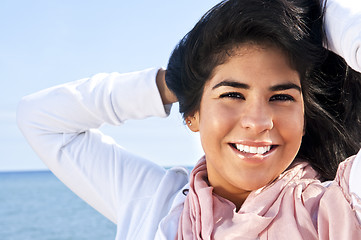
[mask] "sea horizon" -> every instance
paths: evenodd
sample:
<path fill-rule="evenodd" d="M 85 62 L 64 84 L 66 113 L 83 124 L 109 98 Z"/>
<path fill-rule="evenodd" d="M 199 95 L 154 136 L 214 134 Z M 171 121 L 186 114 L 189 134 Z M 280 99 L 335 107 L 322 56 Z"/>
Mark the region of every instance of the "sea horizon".
<path fill-rule="evenodd" d="M 114 239 L 116 234 L 116 225 L 102 215 L 77 196 L 70 190 L 58 179 L 54 175 L 51 171 L 44 169 L 36 171 L 14 171 L 0 172 L 0 187 L 1 191 L 0 200 L 1 203 L 0 208 L 0 240 L 33 240 L 80 239 L 88 240 L 109 239 Z"/>

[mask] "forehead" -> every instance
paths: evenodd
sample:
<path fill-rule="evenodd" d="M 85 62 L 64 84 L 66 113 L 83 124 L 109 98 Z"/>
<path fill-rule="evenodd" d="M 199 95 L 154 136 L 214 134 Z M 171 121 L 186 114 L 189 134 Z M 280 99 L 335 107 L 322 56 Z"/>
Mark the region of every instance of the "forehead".
<path fill-rule="evenodd" d="M 300 78 L 298 72 L 292 68 L 288 57 L 282 50 L 276 47 L 251 44 L 245 44 L 233 49 L 232 50 L 224 63 L 219 65 L 214 69 L 210 78 L 206 85 L 213 85 L 225 80 L 230 80 L 244 82 L 251 85 L 259 83 L 268 85 L 289 82 L 300 85 Z"/>

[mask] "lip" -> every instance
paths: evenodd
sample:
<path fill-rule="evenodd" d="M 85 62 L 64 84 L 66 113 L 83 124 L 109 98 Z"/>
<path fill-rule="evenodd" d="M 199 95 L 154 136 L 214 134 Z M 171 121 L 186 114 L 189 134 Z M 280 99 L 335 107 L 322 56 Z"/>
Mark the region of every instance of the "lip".
<path fill-rule="evenodd" d="M 278 147 L 278 145 L 274 145 L 269 143 L 263 142 L 256 142 L 258 143 L 252 142 L 253 143 L 249 142 L 248 143 L 244 142 L 238 142 L 236 143 L 229 143 L 230 148 L 231 148 L 236 155 L 242 160 L 248 163 L 255 164 L 259 164 L 265 162 L 269 156 L 275 152 Z M 241 144 L 251 146 L 260 147 L 267 146 L 271 146 L 271 150 L 264 154 L 242 152 L 235 148 L 234 144 Z"/>

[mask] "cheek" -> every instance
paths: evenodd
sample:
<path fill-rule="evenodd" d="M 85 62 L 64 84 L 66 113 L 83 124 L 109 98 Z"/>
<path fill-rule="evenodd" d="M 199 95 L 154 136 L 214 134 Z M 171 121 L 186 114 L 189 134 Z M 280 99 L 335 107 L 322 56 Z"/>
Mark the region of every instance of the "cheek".
<path fill-rule="evenodd" d="M 201 108 L 200 114 L 199 125 L 199 129 L 202 145 L 205 152 L 206 153 L 212 152 L 220 147 L 222 143 L 223 138 L 233 129 L 237 121 L 237 117 L 233 110 L 228 107 L 221 104 L 209 104 L 207 108 Z"/>
<path fill-rule="evenodd" d="M 200 114 L 199 129 L 201 135 L 209 135 L 213 136 L 215 135 L 220 136 L 218 135 L 226 134 L 229 130 L 233 128 L 237 120 L 237 117 L 233 108 L 231 108 L 221 103 L 217 103 L 213 104 L 209 104 L 207 108 L 201 109 Z"/>
<path fill-rule="evenodd" d="M 290 132 L 290 134 L 298 134 L 298 133 L 303 131 L 304 121 L 303 115 L 298 114 L 294 114 L 294 115 L 288 117 L 282 118 L 278 118 L 279 120 L 277 121 L 280 129 L 283 129 L 283 131 Z"/>
<path fill-rule="evenodd" d="M 276 126 L 280 133 L 284 139 L 284 140 L 288 142 L 292 148 L 297 148 L 297 152 L 301 142 L 304 131 L 304 117 L 303 108 L 300 107 L 300 108 L 286 115 L 279 114 L 277 117 L 277 124 Z"/>

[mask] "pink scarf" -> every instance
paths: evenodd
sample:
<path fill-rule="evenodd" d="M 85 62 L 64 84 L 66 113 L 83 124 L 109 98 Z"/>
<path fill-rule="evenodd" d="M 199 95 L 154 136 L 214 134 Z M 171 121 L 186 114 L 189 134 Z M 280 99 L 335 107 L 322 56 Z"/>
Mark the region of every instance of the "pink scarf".
<path fill-rule="evenodd" d="M 189 192 L 184 204 L 184 209 L 180 217 L 178 232 L 176 239 L 194 240 L 199 239 L 262 239 L 275 239 L 280 240 L 287 239 L 305 239 L 309 240 L 316 239 L 326 240 L 331 239 L 361 239 L 361 226 L 357 219 L 355 212 L 352 208 L 351 199 L 348 189 L 348 181 L 353 158 L 347 160 L 340 164 L 336 178 L 329 187 L 323 187 L 317 177 L 317 173 L 305 162 L 296 164 L 291 168 L 280 175 L 278 179 L 271 184 L 251 193 L 237 213 L 235 210 L 235 206 L 232 202 L 213 194 L 213 188 L 207 184 L 207 171 L 205 158 L 201 158 L 191 173 Z"/>

